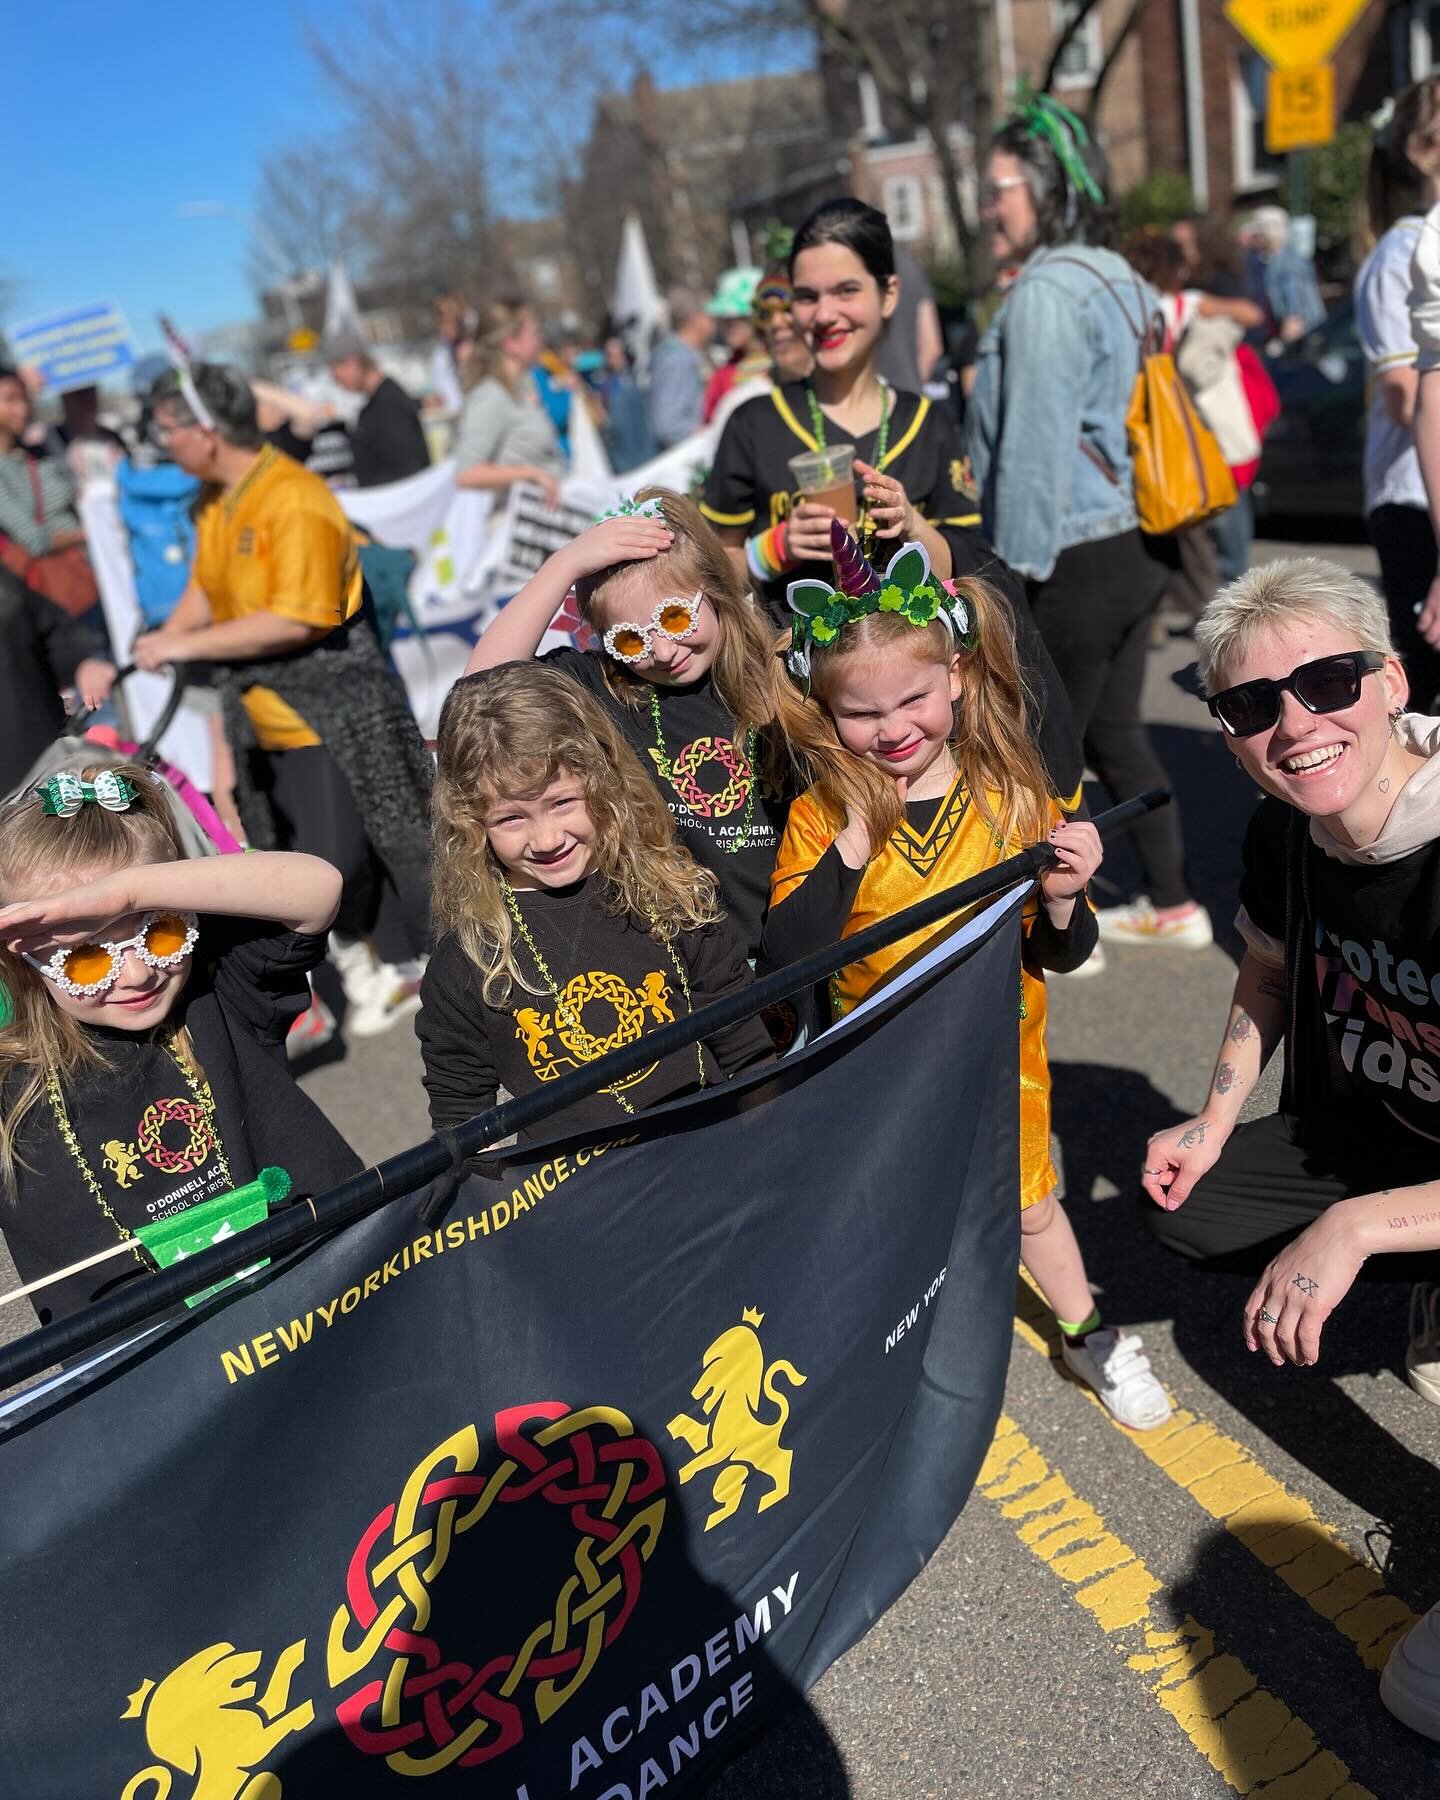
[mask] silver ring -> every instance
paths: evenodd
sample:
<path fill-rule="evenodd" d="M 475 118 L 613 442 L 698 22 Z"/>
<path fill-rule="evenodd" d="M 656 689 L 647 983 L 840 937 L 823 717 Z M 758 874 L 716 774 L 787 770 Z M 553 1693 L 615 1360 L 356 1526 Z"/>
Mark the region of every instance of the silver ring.
<path fill-rule="evenodd" d="M 1141 1171 L 1146 1175 L 1151 1176 L 1156 1176 L 1164 1172 L 1159 1169 L 1153 1169 L 1145 1168 Z"/>
<path fill-rule="evenodd" d="M 1266 1324 L 1274 1325 L 1278 1324 L 1278 1319 L 1262 1308 L 1258 1314 L 1258 1322 Z"/>

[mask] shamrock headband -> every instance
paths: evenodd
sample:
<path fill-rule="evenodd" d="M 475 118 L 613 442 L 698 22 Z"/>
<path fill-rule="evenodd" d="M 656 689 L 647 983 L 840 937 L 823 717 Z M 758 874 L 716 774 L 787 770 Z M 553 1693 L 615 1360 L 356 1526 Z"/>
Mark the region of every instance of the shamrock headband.
<path fill-rule="evenodd" d="M 638 502 L 630 496 L 621 499 L 615 507 L 606 510 L 597 515 L 595 523 L 601 523 L 613 518 L 627 517 L 648 518 L 664 524 L 666 520 L 661 503 L 656 499 L 648 499 L 642 502 Z"/>
<path fill-rule="evenodd" d="M 1083 194 L 1094 204 L 1104 204 L 1104 195 L 1080 151 L 1090 143 L 1089 134 L 1082 120 L 1068 108 L 1046 95 L 1024 96 L 1020 107 L 1008 124 L 1019 127 L 1027 138 L 1044 140 L 1053 151 L 1066 178 L 1067 188 L 1066 220 L 1073 224 L 1074 197 L 1077 192 Z"/>
<path fill-rule="evenodd" d="M 32 789 L 41 798 L 41 810 L 44 815 L 65 818 L 75 817 L 86 803 L 94 803 L 111 812 L 125 812 L 140 792 L 129 778 L 113 770 L 101 770 L 92 782 L 84 782 L 72 772 L 60 772 Z"/>
<path fill-rule="evenodd" d="M 833 644 L 844 627 L 875 613 L 893 613 L 920 629 L 941 620 L 959 650 L 973 651 L 979 643 L 979 624 L 972 605 L 962 595 L 933 575 L 927 550 L 918 542 L 907 542 L 893 556 L 882 575 L 876 571 L 837 518 L 831 522 L 831 544 L 839 585 L 811 578 L 790 583 L 786 600 L 795 616 L 787 665 L 807 695 L 810 687 L 812 646 Z"/>

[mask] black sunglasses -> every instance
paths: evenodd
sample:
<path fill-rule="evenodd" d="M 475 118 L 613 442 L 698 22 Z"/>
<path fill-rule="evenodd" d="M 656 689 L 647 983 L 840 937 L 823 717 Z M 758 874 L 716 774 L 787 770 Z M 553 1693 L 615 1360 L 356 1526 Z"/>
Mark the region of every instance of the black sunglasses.
<path fill-rule="evenodd" d="M 1274 726 L 1280 717 L 1282 692 L 1290 691 L 1311 714 L 1329 714 L 1346 709 L 1358 701 L 1364 675 L 1384 668 L 1386 656 L 1373 651 L 1355 651 L 1333 655 L 1302 664 L 1281 680 L 1260 678 L 1230 687 L 1209 698 L 1206 704 L 1228 735 L 1241 738 L 1255 735 Z"/>

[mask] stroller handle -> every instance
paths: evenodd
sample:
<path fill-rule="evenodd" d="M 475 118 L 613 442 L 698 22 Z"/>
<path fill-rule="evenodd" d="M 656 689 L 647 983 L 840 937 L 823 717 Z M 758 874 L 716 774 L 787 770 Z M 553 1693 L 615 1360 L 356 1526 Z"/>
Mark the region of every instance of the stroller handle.
<path fill-rule="evenodd" d="M 172 723 L 180 706 L 186 685 L 186 672 L 184 666 L 172 664 L 170 670 L 172 683 L 170 692 L 144 741 L 138 746 L 137 757 L 144 762 L 154 756 L 159 743 Z M 82 709 L 67 722 L 64 736 L 80 738 L 98 709 Z M 136 664 L 130 662 L 118 670 L 112 688 L 118 688 L 129 678 L 138 672 Z"/>

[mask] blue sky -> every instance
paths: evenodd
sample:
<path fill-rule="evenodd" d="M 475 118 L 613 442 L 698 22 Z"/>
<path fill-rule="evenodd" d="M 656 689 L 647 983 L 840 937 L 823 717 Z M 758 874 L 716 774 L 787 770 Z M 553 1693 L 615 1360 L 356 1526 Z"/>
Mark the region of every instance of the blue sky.
<path fill-rule="evenodd" d="M 119 303 L 143 348 L 158 344 L 154 313 L 166 309 L 188 333 L 251 313 L 247 227 L 233 217 L 181 218 L 177 208 L 190 201 L 220 201 L 244 210 L 254 198 L 258 161 L 271 143 L 309 128 L 321 103 L 319 84 L 304 48 L 301 11 L 292 0 L 218 0 L 212 5 L 150 0 L 140 7 L 112 9 L 53 2 L 12 10 L 7 23 L 7 87 L 12 99 L 12 177 L 30 164 L 32 179 L 7 183 L 6 226 L 0 237 L 0 276 L 20 285 L 7 310 L 13 320 L 101 297 Z"/>
<path fill-rule="evenodd" d="M 322 135 L 333 110 L 305 47 L 305 25 L 349 27 L 356 10 L 341 0 L 147 0 L 138 8 L 105 9 L 72 0 L 10 8 L 7 18 L 7 82 L 12 114 L 5 229 L 0 235 L 0 281 L 18 284 L 18 292 L 6 295 L 0 325 L 98 298 L 119 303 L 142 350 L 159 346 L 154 314 L 166 310 L 187 335 L 254 314 L 248 227 L 234 216 L 181 217 L 181 205 L 212 201 L 244 211 L 255 202 L 260 162 L 267 150 L 290 139 Z M 746 58 L 726 57 L 723 69 L 711 53 L 692 70 L 671 66 L 669 81 L 743 73 Z M 486 104 L 482 77 L 476 84 L 476 105 Z"/>

